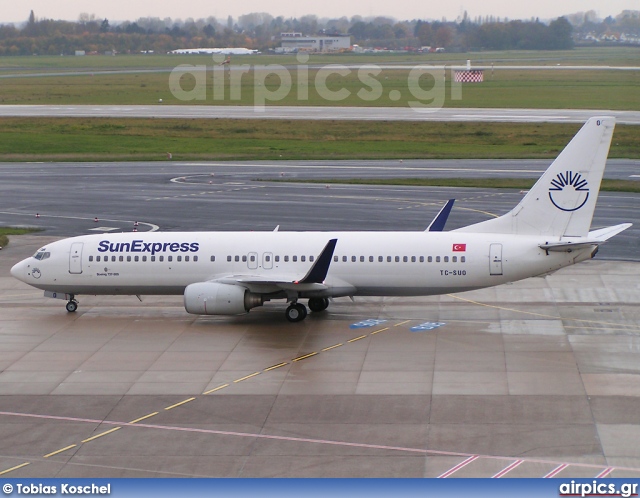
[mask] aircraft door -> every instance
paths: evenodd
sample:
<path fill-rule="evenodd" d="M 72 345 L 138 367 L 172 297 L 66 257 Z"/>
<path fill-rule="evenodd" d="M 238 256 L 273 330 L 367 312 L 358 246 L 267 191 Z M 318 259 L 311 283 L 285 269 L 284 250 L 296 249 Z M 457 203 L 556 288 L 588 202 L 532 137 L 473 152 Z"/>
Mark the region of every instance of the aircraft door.
<path fill-rule="evenodd" d="M 255 252 L 250 252 L 248 255 L 247 264 L 249 269 L 257 269 L 258 265 L 258 254 Z"/>
<path fill-rule="evenodd" d="M 494 243 L 490 245 L 489 261 L 490 265 L 490 275 L 503 275 L 502 258 L 502 244 Z"/>
<path fill-rule="evenodd" d="M 272 269 L 273 267 L 273 257 L 272 253 L 268 252 L 264 253 L 263 254 L 263 268 L 266 269 Z"/>
<path fill-rule="evenodd" d="M 69 260 L 69 273 L 74 274 L 82 274 L 82 256 L 83 242 L 74 242 L 71 246 Z"/>

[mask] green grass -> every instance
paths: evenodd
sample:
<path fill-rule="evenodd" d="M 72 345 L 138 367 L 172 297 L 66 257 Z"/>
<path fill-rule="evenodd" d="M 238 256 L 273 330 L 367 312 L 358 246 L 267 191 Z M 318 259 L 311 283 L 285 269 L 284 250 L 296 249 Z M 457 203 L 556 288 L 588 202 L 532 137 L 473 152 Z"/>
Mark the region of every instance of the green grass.
<path fill-rule="evenodd" d="M 297 72 L 291 69 L 292 85 L 282 98 L 271 100 L 266 94 L 266 105 L 355 106 L 384 106 L 407 107 L 411 101 L 433 107 L 522 108 L 573 108 L 627 110 L 640 110 L 640 72 L 630 71 L 500 70 L 485 72 L 485 82 L 480 84 L 462 84 L 462 99 L 453 99 L 448 70 L 446 86 L 437 92 L 429 92 L 433 87 L 433 78 L 425 77 L 420 80 L 420 85 L 426 92 L 424 97 L 416 98 L 409 88 L 409 70 L 386 69 L 376 77 L 380 88 L 380 96 L 368 97 L 372 91 L 359 77 L 357 71 L 351 70 L 346 76 L 330 75 L 326 87 L 332 92 L 348 92 L 347 97 L 334 100 L 319 91 L 314 83 L 318 70 L 309 70 L 309 84 L 308 97 L 297 94 Z M 254 72 L 243 75 L 237 84 L 226 78 L 224 100 L 214 100 L 212 77 L 210 71 L 207 78 L 205 99 L 195 100 L 187 93 L 183 99 L 179 94 L 180 88 L 188 92 L 196 85 L 193 75 L 183 75 L 180 86 L 169 84 L 169 73 L 58 76 L 6 79 L 2 81 L 3 90 L 0 94 L 0 104 L 51 104 L 60 105 L 83 104 L 98 105 L 102 104 L 127 105 L 157 104 L 161 98 L 165 105 L 255 105 L 264 89 L 274 93 L 280 86 L 280 78 L 272 74 L 254 84 Z M 399 92 L 396 100 L 390 98 L 391 91 Z"/>
<path fill-rule="evenodd" d="M 41 230 L 37 228 L 26 228 L 4 227 L 0 227 L 0 247 L 6 247 L 9 243 L 8 235 L 22 235 L 37 232 Z"/>
<path fill-rule="evenodd" d="M 380 83 L 381 95 L 372 100 L 358 95 L 359 91 L 370 92 L 370 88 L 353 68 L 344 76 L 333 74 L 326 81 L 330 91 L 346 90 L 350 93 L 345 99 L 331 100 L 317 90 L 316 79 L 318 69 L 308 70 L 309 90 L 307 99 L 297 93 L 298 71 L 295 55 L 236 56 L 231 67 L 275 64 L 290 65 L 288 71 L 292 78 L 292 87 L 284 97 L 266 105 L 361 106 L 407 106 L 409 102 L 416 101 L 437 107 L 558 108 L 574 108 L 628 110 L 640 110 L 640 73 L 636 71 L 598 70 L 557 70 L 555 64 L 590 65 L 637 65 L 638 50 L 626 47 L 595 48 L 553 52 L 489 52 L 461 54 L 404 54 L 358 55 L 352 54 L 312 55 L 307 64 L 343 64 L 360 63 L 383 64 L 464 64 L 469 57 L 477 64 L 516 65 L 541 65 L 541 70 L 486 70 L 484 84 L 462 84 L 462 100 L 452 100 L 449 70 L 445 89 L 434 99 L 427 97 L 417 99 L 409 90 L 409 69 L 386 69 L 374 78 Z M 214 100 L 212 71 L 208 70 L 204 100 L 183 100 L 174 94 L 179 87 L 169 82 L 169 71 L 180 64 L 214 66 L 210 56 L 136 55 L 111 57 L 0 57 L 0 67 L 7 69 L 2 74 L 15 74 L 23 72 L 96 71 L 91 74 L 75 75 L 8 78 L 1 81 L 0 104 L 51 104 L 60 105 L 83 104 L 116 104 L 120 105 L 155 104 L 161 99 L 166 104 L 231 105 L 254 105 L 258 94 L 265 88 L 272 91 L 280 87 L 280 77 L 271 74 L 263 81 L 252 72 L 230 79 L 227 67 L 224 100 Z M 101 70 L 159 69 L 157 73 L 101 74 Z M 191 75 L 184 75 L 180 85 L 185 91 L 193 88 L 196 79 Z M 426 90 L 433 88 L 433 80 L 426 76 L 419 83 Z M 397 100 L 390 98 L 390 91 L 399 91 Z"/>
<path fill-rule="evenodd" d="M 629 66 L 637 65 L 638 50 L 634 47 L 581 47 L 571 50 L 549 51 L 493 51 L 458 53 L 408 54 L 383 53 L 371 54 L 344 53 L 340 54 L 311 54 L 307 64 L 345 64 L 356 63 L 387 64 L 400 63 L 437 64 L 464 64 L 468 58 L 475 64 L 502 64 L 555 65 L 555 64 Z M 151 69 L 172 68 L 179 64 L 212 64 L 212 57 L 208 55 L 192 55 L 144 54 L 132 55 L 120 54 L 114 57 L 108 56 L 4 56 L 0 57 L 0 68 L 10 69 L 10 73 L 23 72 L 126 69 Z M 262 55 L 232 56 L 231 65 L 248 64 L 299 64 L 296 55 L 288 55 L 261 54 Z"/>
<path fill-rule="evenodd" d="M 468 179 L 454 178 L 404 178 L 374 179 L 354 178 L 352 179 L 316 179 L 302 180 L 288 179 L 262 180 L 265 181 L 307 183 L 331 184 L 382 185 L 405 186 L 439 186 L 461 188 L 489 188 L 530 189 L 535 183 L 536 179 L 502 178 Z M 610 191 L 640 193 L 640 182 L 629 180 L 614 180 L 602 179 L 600 191 Z"/>
<path fill-rule="evenodd" d="M 334 121 L 286 121 L 214 119 L 158 119 L 72 118 L 6 118 L 0 120 L 0 157 L 5 161 L 52 161 L 166 160 L 166 153 L 171 152 L 174 160 L 270 160 L 315 159 L 387 159 L 418 158 L 427 159 L 478 158 L 490 159 L 513 158 L 554 158 L 580 128 L 579 124 L 470 123 L 420 122 Z M 616 128 L 609 158 L 640 158 L 639 127 L 618 125 Z"/>

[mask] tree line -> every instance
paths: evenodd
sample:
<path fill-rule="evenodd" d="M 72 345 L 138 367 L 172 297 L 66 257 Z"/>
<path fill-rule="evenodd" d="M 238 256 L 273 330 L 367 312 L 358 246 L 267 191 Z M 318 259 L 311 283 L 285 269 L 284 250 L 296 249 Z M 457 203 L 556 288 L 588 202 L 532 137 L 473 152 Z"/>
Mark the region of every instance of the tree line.
<path fill-rule="evenodd" d="M 527 21 L 502 19 L 491 16 L 470 19 L 466 13 L 455 21 L 398 21 L 388 17 L 364 18 L 360 16 L 323 19 L 310 15 L 294 18 L 274 17 L 266 13 L 253 13 L 222 21 L 215 18 L 178 20 L 154 18 L 141 18 L 133 22 L 110 23 L 108 19 L 99 19 L 83 13 L 76 22 L 36 18 L 33 10 L 24 24 L 20 26 L 10 24 L 0 25 L 0 55 L 49 55 L 72 54 L 79 50 L 98 53 L 110 52 L 125 53 L 153 52 L 163 53 L 180 48 L 219 47 L 245 47 L 265 51 L 280 45 L 279 34 L 285 32 L 295 32 L 310 35 L 342 33 L 351 35 L 351 42 L 361 46 L 393 49 L 416 48 L 427 46 L 440 47 L 455 51 L 517 49 L 567 49 L 573 46 L 575 33 L 586 26 L 592 30 L 597 21 L 585 14 L 581 25 L 562 16 L 548 23 L 533 19 Z M 617 22 L 617 18 L 607 18 L 604 22 L 609 29 Z M 628 23 L 628 15 L 623 21 Z"/>

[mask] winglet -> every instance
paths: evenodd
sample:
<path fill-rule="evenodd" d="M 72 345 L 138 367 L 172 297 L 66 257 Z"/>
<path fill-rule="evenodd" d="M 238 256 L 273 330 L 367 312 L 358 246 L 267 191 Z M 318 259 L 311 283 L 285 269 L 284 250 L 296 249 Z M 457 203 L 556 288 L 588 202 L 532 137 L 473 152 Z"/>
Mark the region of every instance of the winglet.
<path fill-rule="evenodd" d="M 326 278 L 337 241 L 337 239 L 331 239 L 326 245 L 317 259 L 304 278 L 296 282 L 301 284 L 314 283 L 322 283 Z"/>
<path fill-rule="evenodd" d="M 447 202 L 439 212 L 425 231 L 443 231 L 448 218 L 454 203 L 456 199 L 451 199 L 447 201 Z"/>

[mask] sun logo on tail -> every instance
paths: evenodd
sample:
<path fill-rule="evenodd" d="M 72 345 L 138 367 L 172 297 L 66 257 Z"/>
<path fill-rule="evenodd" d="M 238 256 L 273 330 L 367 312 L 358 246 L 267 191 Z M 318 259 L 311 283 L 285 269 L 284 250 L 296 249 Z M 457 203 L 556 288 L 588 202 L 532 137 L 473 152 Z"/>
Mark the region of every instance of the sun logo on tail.
<path fill-rule="evenodd" d="M 564 173 L 558 173 L 555 179 L 552 180 L 549 189 L 549 197 L 554 206 L 563 211 L 571 212 L 576 211 L 585 205 L 589 197 L 589 193 L 588 182 L 582 178 L 581 174 L 568 171 Z"/>

